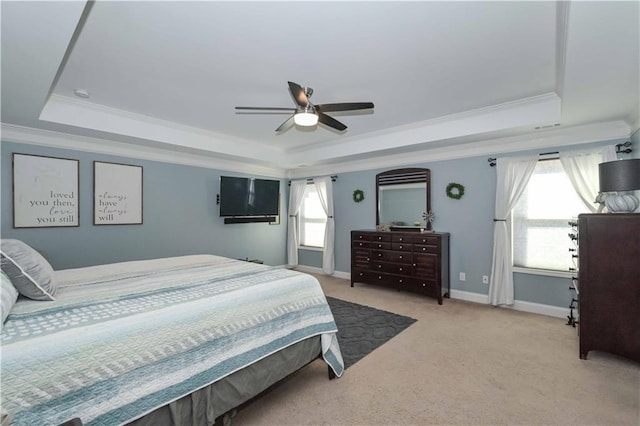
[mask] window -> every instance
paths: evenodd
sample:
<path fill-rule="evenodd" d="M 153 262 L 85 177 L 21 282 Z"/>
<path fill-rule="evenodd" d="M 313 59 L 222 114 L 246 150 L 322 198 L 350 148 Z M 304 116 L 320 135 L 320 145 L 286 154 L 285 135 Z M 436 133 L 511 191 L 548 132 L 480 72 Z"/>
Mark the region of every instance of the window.
<path fill-rule="evenodd" d="M 320 248 L 324 248 L 324 236 L 327 218 L 319 198 L 315 185 L 306 185 L 305 192 L 299 214 L 300 246 Z"/>
<path fill-rule="evenodd" d="M 512 212 L 513 258 L 513 266 L 567 272 L 574 266 L 569 250 L 570 242 L 568 235 L 570 228 L 567 222 L 581 214 L 589 211 L 578 196 L 565 172 L 559 159 L 539 161 L 524 192 Z"/>

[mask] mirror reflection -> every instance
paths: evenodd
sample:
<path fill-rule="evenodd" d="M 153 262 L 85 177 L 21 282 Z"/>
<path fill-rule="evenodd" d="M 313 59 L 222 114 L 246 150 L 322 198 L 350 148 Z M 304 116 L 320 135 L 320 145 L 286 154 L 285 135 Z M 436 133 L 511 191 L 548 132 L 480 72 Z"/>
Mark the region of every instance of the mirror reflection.
<path fill-rule="evenodd" d="M 426 202 L 426 183 L 412 183 L 383 186 L 379 187 L 379 224 L 388 224 L 392 226 L 420 226 L 424 227 L 424 223 L 422 215 L 425 210 Z"/>
<path fill-rule="evenodd" d="M 377 200 L 376 224 L 394 228 L 403 227 L 423 229 L 431 229 L 431 223 L 425 221 L 423 214 L 430 211 L 430 169 L 408 168 L 387 171 L 376 175 L 376 196 Z"/>

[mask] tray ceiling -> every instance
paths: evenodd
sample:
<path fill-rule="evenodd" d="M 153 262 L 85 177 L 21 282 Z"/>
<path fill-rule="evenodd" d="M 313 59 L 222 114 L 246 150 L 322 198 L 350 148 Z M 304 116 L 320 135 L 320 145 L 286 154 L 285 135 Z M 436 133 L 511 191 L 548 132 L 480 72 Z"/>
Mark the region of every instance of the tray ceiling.
<path fill-rule="evenodd" d="M 598 124 L 598 137 L 623 138 L 637 129 L 639 120 L 639 3 L 633 2 L 117 2 L 99 1 L 88 4 L 81 2 L 2 2 L 2 130 L 33 129 L 69 133 L 92 143 L 107 143 L 143 152 L 157 150 L 188 156 L 255 165 L 296 175 L 315 168 L 329 168 L 411 154 L 472 148 L 476 154 L 483 142 L 496 153 L 517 146 L 537 147 L 531 140 L 552 137 L 555 143 L 578 143 L 586 129 Z M 279 135 L 274 131 L 289 115 L 236 113 L 236 105 L 293 107 L 293 101 L 286 86 L 289 80 L 314 89 L 314 103 L 374 101 L 374 111 L 331 114 L 349 127 L 341 133 L 320 125 L 312 129 L 293 128 Z M 77 88 L 89 92 L 89 99 L 75 96 Z"/>

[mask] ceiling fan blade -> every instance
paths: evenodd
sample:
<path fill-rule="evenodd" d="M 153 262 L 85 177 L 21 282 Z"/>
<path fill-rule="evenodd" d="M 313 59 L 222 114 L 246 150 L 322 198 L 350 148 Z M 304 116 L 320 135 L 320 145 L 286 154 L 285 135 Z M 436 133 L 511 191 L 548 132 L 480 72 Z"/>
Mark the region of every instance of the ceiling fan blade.
<path fill-rule="evenodd" d="M 234 108 L 237 110 L 254 110 L 275 111 L 296 111 L 296 109 L 295 108 L 287 107 L 252 107 L 242 106 L 238 106 Z"/>
<path fill-rule="evenodd" d="M 332 117 L 329 116 L 323 113 L 318 111 L 317 113 L 319 122 L 324 124 L 337 130 L 342 131 L 344 130 L 348 127 Z"/>
<path fill-rule="evenodd" d="M 356 102 L 352 103 L 336 103 L 315 105 L 316 110 L 323 112 L 328 112 L 347 111 L 354 110 L 369 109 L 374 108 L 374 104 L 371 102 Z"/>
<path fill-rule="evenodd" d="M 297 104 L 305 108 L 309 103 L 308 97 L 305 93 L 304 89 L 299 85 L 293 82 L 289 81 L 288 84 L 291 92 Z"/>
<path fill-rule="evenodd" d="M 294 115 L 292 115 L 276 129 L 276 132 L 279 132 L 287 130 L 293 126 L 294 122 Z"/>

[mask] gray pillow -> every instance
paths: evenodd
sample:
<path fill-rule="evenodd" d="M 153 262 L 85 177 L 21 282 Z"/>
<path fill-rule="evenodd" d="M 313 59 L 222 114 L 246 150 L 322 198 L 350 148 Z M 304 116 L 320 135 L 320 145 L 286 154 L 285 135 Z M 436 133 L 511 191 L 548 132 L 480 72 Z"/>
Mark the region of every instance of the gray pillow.
<path fill-rule="evenodd" d="M 18 292 L 12 284 L 10 280 L 6 274 L 2 271 L 0 271 L 0 315 L 2 319 L 2 326 L 7 318 L 13 306 L 18 298 Z M 1 324 L 0 327 L 1 330 Z"/>
<path fill-rule="evenodd" d="M 54 279 L 54 271 L 50 264 L 35 250 L 23 242 L 15 239 L 2 239 L 0 243 L 1 268 L 8 276 L 11 282 L 21 295 L 36 300 L 44 300 L 48 301 L 55 300 L 56 285 Z"/>

